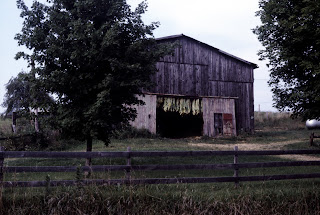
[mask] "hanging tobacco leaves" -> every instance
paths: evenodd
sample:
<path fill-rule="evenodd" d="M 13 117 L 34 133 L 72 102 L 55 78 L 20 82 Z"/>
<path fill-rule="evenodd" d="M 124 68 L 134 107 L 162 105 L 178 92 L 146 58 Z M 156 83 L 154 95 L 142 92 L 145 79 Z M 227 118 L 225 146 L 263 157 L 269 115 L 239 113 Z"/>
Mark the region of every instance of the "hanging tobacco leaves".
<path fill-rule="evenodd" d="M 202 106 L 201 99 L 190 99 L 184 98 L 164 97 L 158 97 L 157 100 L 157 106 L 158 108 L 162 108 L 165 112 L 177 112 L 181 115 L 185 115 L 190 114 L 197 115 L 201 113 L 202 113 Z"/>

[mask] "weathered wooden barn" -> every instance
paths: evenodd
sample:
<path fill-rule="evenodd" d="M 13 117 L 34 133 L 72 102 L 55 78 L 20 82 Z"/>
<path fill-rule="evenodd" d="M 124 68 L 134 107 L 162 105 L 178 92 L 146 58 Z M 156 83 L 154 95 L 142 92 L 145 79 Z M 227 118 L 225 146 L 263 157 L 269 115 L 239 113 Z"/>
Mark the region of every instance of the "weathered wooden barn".
<path fill-rule="evenodd" d="M 131 124 L 137 128 L 144 128 L 153 133 L 159 133 L 164 136 L 175 137 L 201 135 L 213 137 L 220 135 L 236 135 L 242 132 L 253 132 L 254 128 L 254 120 L 253 71 L 258 65 L 239 58 L 185 35 L 176 35 L 157 39 L 158 43 L 170 42 L 174 42 L 178 43 L 173 55 L 166 56 L 157 63 L 157 73 L 151 78 L 155 85 L 149 90 L 144 92 L 144 96 L 140 96 L 146 105 L 137 107 L 137 119 Z"/>

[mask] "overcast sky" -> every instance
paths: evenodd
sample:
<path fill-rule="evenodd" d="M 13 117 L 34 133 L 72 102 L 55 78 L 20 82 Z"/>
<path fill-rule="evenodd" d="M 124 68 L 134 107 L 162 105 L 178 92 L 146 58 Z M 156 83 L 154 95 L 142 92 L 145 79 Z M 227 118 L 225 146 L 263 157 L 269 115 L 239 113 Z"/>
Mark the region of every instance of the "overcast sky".
<path fill-rule="evenodd" d="M 269 78 L 269 74 L 264 62 L 258 61 L 257 51 L 262 48 L 256 36 L 252 33 L 252 29 L 260 23 L 259 17 L 255 17 L 255 12 L 259 9 L 258 4 L 259 0 L 196 0 L 148 0 L 148 10 L 143 18 L 146 24 L 155 21 L 159 21 L 161 25 L 154 33 L 154 37 L 160 37 L 180 34 L 184 34 L 198 40 L 258 65 L 260 67 L 254 71 L 255 82 L 254 85 L 255 110 L 259 110 L 259 106 L 262 111 L 276 111 L 272 106 L 272 94 L 267 84 Z M 14 57 L 17 52 L 23 50 L 23 47 L 18 47 L 17 43 L 14 39 L 15 34 L 21 31 L 22 25 L 22 20 L 19 16 L 20 12 L 16 7 L 16 0 L 2 0 L 1 4 L 0 19 L 0 26 L 2 30 L 0 37 L 0 63 L 1 67 L 0 92 L 0 103 L 2 103 L 5 92 L 5 85 L 11 77 L 16 76 L 21 70 L 28 71 L 26 64 L 23 60 L 14 61 Z M 128 0 L 128 3 L 135 7 L 142 0 Z M 31 5 L 32 0 L 25 0 L 27 5 Z M 0 112 L 4 112 L 4 108 L 0 107 Z"/>

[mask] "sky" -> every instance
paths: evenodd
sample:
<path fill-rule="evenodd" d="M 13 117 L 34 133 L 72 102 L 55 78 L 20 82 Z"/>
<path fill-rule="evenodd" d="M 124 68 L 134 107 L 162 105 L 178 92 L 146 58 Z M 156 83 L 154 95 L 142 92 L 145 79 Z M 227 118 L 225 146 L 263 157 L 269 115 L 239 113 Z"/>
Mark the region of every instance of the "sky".
<path fill-rule="evenodd" d="M 184 34 L 202 42 L 217 48 L 248 61 L 256 64 L 260 67 L 254 71 L 255 82 L 254 83 L 254 102 L 256 111 L 277 111 L 272 106 L 272 96 L 271 89 L 268 87 L 269 73 L 265 62 L 260 61 L 256 53 L 263 48 L 257 38 L 252 32 L 253 28 L 260 24 L 259 17 L 255 17 L 255 12 L 259 10 L 258 4 L 259 0 L 196 0 L 148 0 L 148 11 L 143 15 L 143 19 L 146 24 L 156 21 L 160 21 L 160 26 L 154 32 L 154 36 L 157 38 L 171 35 Z M 5 92 L 5 84 L 9 81 L 11 77 L 15 77 L 20 71 L 28 71 L 27 65 L 24 60 L 15 60 L 14 57 L 17 52 L 25 50 L 24 47 L 19 47 L 16 40 L 14 40 L 14 36 L 21 31 L 23 21 L 20 17 L 20 12 L 16 6 L 16 1 L 12 0 L 3 0 L 0 4 L 0 27 L 2 31 L 0 35 L 0 63 L 1 67 L 0 74 L 0 105 L 3 101 Z M 127 2 L 134 8 L 143 0 L 128 0 Z M 32 0 L 24 0 L 29 7 L 32 3 Z M 4 111 L 4 107 L 0 107 L 0 112 Z"/>

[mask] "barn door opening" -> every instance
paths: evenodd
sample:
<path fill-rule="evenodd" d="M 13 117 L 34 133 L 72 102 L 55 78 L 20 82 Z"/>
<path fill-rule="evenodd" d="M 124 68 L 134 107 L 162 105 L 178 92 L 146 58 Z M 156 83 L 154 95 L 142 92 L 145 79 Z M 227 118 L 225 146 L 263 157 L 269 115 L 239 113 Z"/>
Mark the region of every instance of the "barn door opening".
<path fill-rule="evenodd" d="M 232 121 L 233 119 L 232 114 L 223 114 L 223 131 L 224 135 L 228 136 L 232 136 L 233 130 L 233 125 Z"/>
<path fill-rule="evenodd" d="M 173 138 L 181 138 L 195 136 L 202 136 L 203 130 L 203 123 L 202 110 L 201 99 L 194 99 L 178 97 L 158 97 L 157 102 L 156 119 L 157 129 L 157 133 L 164 137 Z"/>
<path fill-rule="evenodd" d="M 190 114 L 180 115 L 179 113 L 175 112 L 167 112 L 163 111 L 163 109 L 158 108 L 157 111 L 157 133 L 164 137 L 171 138 L 182 138 L 196 136 L 202 136 L 203 123 L 203 119 L 202 114 L 194 115 Z"/>
<path fill-rule="evenodd" d="M 223 135 L 223 128 L 222 113 L 214 113 L 214 124 L 215 134 L 216 136 L 221 135 Z"/>

